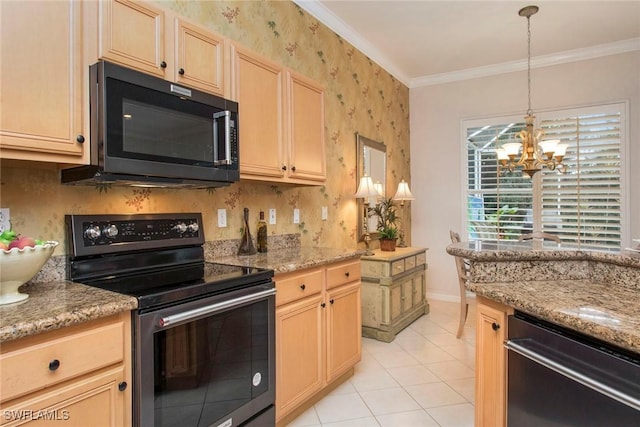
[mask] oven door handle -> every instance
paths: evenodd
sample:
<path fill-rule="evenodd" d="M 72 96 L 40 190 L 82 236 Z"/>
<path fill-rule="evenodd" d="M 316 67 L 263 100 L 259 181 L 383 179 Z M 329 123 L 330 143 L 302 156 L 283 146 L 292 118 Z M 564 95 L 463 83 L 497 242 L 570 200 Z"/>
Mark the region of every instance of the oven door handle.
<path fill-rule="evenodd" d="M 519 342 L 526 342 L 531 340 L 522 339 L 514 340 L 512 339 L 505 342 L 504 346 L 509 350 L 519 354 L 524 357 L 542 366 L 552 370 L 595 391 L 634 409 L 640 411 L 640 401 L 636 398 L 609 386 L 595 379 L 581 373 L 523 345 Z"/>
<path fill-rule="evenodd" d="M 159 319 L 159 326 L 163 328 L 190 320 L 216 312 L 262 299 L 275 294 L 277 289 L 272 288 L 266 290 L 254 293 L 229 300 L 201 307 L 176 314 L 163 317 Z"/>

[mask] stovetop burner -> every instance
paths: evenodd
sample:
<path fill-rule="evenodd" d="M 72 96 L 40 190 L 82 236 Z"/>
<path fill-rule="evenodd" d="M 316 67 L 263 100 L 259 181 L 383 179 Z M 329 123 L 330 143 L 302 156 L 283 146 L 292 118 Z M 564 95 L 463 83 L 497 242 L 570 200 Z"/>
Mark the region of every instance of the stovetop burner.
<path fill-rule="evenodd" d="M 70 253 L 67 270 L 70 280 L 138 298 L 139 310 L 144 311 L 247 287 L 271 283 L 272 270 L 204 262 L 204 238 L 201 214 L 103 215 L 66 216 Z"/>
<path fill-rule="evenodd" d="M 249 286 L 268 283 L 273 274 L 272 270 L 203 262 L 198 264 L 166 268 L 138 273 L 115 275 L 81 281 L 85 284 L 138 298 L 139 309 L 143 311 L 173 304 L 177 302 L 185 302 L 206 296 L 214 295 Z"/>

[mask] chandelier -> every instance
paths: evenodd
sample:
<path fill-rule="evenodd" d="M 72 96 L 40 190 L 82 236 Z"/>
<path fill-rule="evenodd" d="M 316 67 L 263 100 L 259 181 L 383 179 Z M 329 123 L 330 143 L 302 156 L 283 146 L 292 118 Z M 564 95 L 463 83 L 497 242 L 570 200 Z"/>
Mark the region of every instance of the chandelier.
<path fill-rule="evenodd" d="M 499 164 L 498 172 L 505 170 L 512 172 L 517 168 L 521 168 L 529 177 L 533 177 L 543 166 L 551 170 L 557 170 L 561 173 L 566 173 L 566 166 L 562 162 L 568 144 L 561 144 L 559 140 L 543 140 L 544 130 L 534 130 L 535 117 L 531 108 L 531 40 L 530 17 L 539 11 L 539 7 L 532 5 L 519 9 L 519 15 L 527 18 L 528 42 L 528 60 L 527 65 L 528 87 L 528 109 L 525 118 L 526 128 L 518 133 L 519 142 L 504 143 L 501 148 L 496 149 Z"/>

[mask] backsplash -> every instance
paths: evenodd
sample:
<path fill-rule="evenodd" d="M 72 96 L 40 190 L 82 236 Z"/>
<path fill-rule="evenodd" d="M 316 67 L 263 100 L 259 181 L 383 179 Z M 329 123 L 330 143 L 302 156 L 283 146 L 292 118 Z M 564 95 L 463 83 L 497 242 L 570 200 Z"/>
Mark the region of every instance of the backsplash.
<path fill-rule="evenodd" d="M 387 194 L 393 195 L 400 179 L 410 180 L 409 143 L 409 89 L 387 72 L 292 2 L 169 1 L 158 2 L 271 59 L 316 80 L 325 87 L 325 111 L 327 170 L 327 180 L 324 186 L 302 187 L 245 181 L 222 188 L 206 190 L 147 189 L 128 187 L 98 187 L 64 186 L 60 184 L 59 171 L 55 165 L 3 161 L 1 167 L 0 205 L 10 209 L 13 228 L 22 234 L 61 242 L 54 255 L 66 254 L 64 223 L 64 214 L 180 212 L 202 212 L 206 240 L 220 250 L 225 250 L 226 242 L 241 238 L 242 208 L 249 207 L 251 231 L 254 236 L 259 212 L 273 208 L 277 209 L 277 224 L 268 226 L 269 236 L 297 235 L 301 246 L 354 247 L 358 245 L 356 233 L 357 214 L 354 194 L 356 190 L 356 132 L 387 144 Z M 217 209 L 227 209 L 227 228 L 217 228 Z M 405 209 L 403 226 L 408 238 L 410 234 L 410 209 Z M 300 209 L 301 224 L 293 224 L 293 208 Z M 321 220 L 321 206 L 328 206 L 328 221 Z"/>

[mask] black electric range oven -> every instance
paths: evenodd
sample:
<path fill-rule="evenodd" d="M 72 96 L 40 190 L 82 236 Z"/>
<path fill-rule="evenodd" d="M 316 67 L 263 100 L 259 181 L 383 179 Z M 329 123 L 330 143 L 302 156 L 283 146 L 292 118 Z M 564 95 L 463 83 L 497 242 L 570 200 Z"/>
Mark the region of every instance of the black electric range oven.
<path fill-rule="evenodd" d="M 210 263 L 204 261 L 202 217 L 200 213 L 174 214 L 120 215 L 66 215 L 68 243 L 68 278 L 73 281 L 137 297 L 139 307 L 133 313 L 133 425 L 142 427 L 199 426 L 275 426 L 275 290 L 272 270 Z"/>

